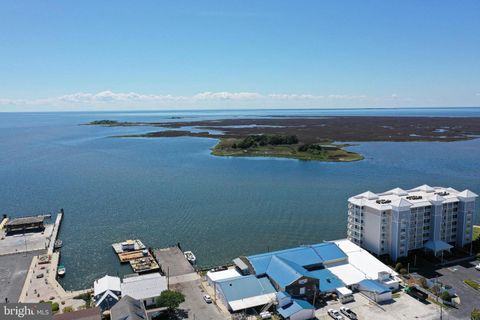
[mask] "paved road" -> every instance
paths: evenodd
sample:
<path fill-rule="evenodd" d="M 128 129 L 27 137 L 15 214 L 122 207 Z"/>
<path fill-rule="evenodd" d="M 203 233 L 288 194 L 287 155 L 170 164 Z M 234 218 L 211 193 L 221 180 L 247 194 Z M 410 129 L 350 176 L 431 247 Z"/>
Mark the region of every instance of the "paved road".
<path fill-rule="evenodd" d="M 201 285 L 200 280 L 193 281 L 185 282 L 171 285 L 171 289 L 182 292 L 185 296 L 185 302 L 180 305 L 180 309 L 185 310 L 184 319 L 207 320 L 222 320 L 231 319 L 225 315 L 226 314 L 221 313 L 216 305 L 212 303 L 208 304 L 203 300 L 203 296 L 205 293 Z"/>
<path fill-rule="evenodd" d="M 468 262 L 436 270 L 441 275 L 437 278 L 442 283 L 450 285 L 455 288 L 457 294 L 460 298 L 462 304 L 456 309 L 449 309 L 448 314 L 458 319 L 470 319 L 470 314 L 473 308 L 480 308 L 480 291 L 475 290 L 463 282 L 464 280 L 469 279 L 480 282 L 480 271 L 475 270 L 474 266 L 477 261 L 475 262 Z"/>
<path fill-rule="evenodd" d="M 20 296 L 27 273 L 27 271 L 31 263 L 33 256 L 46 252 L 43 249 L 42 251 L 14 254 L 0 256 L 0 303 L 4 303 L 7 297 L 9 302 L 17 302 Z"/>

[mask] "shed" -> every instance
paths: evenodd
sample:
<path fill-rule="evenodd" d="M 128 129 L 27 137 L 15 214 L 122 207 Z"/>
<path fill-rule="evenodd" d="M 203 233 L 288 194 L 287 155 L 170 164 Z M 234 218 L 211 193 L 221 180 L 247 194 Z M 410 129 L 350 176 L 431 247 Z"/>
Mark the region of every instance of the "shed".
<path fill-rule="evenodd" d="M 387 287 L 378 281 L 374 280 L 366 279 L 359 282 L 358 286 L 360 291 L 361 291 L 371 299 L 378 303 L 390 300 L 392 299 L 392 291 Z"/>
<path fill-rule="evenodd" d="M 30 217 L 25 217 L 15 218 L 9 221 L 5 225 L 6 233 L 7 235 L 12 234 L 28 232 L 33 232 L 40 231 L 44 230 L 44 216 L 32 216 Z"/>
<path fill-rule="evenodd" d="M 295 299 L 291 299 L 289 303 L 281 306 L 277 307 L 277 311 L 284 319 L 293 320 L 306 320 L 315 318 L 315 308 L 308 302 L 303 300 Z"/>

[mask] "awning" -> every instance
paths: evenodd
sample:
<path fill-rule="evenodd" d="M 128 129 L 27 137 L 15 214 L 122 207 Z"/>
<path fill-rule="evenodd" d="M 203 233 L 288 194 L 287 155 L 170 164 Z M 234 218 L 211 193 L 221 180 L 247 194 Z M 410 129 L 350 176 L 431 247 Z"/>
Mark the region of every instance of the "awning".
<path fill-rule="evenodd" d="M 430 240 L 425 243 L 424 247 L 436 253 L 442 251 L 449 250 L 454 247 L 443 241 L 437 240 L 434 241 Z"/>

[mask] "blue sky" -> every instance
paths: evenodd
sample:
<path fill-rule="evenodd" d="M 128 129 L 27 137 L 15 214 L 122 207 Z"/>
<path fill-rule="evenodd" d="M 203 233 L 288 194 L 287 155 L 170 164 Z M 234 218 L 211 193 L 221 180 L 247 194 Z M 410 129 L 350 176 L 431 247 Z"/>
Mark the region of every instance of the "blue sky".
<path fill-rule="evenodd" d="M 267 0 L 247 1 L 76 1 L 2 0 L 0 6 L 0 111 L 47 110 L 137 109 L 261 107 L 386 107 L 435 106 L 480 106 L 480 1 L 427 0 L 417 1 L 354 0 L 316 1 L 271 1 Z"/>

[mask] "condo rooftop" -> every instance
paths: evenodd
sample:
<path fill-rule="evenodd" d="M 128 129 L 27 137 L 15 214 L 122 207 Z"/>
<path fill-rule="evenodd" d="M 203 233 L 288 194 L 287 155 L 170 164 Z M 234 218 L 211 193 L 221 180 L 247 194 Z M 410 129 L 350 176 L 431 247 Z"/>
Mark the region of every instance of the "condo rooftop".
<path fill-rule="evenodd" d="M 442 187 L 431 187 L 427 185 L 423 185 L 412 189 L 406 190 L 397 188 L 381 193 L 375 193 L 368 191 L 349 198 L 349 202 L 358 206 L 366 206 L 378 210 L 390 210 L 393 208 L 407 208 L 422 207 L 447 203 L 457 202 L 461 200 L 466 200 L 475 198 L 478 195 L 467 189 L 461 192 L 450 187 L 446 188 Z"/>

